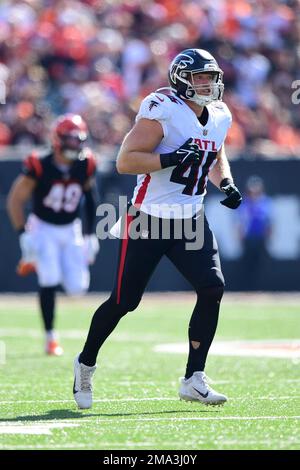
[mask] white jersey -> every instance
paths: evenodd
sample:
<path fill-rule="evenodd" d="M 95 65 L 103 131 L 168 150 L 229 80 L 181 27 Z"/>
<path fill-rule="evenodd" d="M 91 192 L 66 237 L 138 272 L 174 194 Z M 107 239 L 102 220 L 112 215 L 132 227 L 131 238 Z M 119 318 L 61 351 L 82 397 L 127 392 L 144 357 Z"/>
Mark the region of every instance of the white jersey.
<path fill-rule="evenodd" d="M 181 164 L 175 167 L 170 167 L 148 174 L 141 174 L 137 176 L 137 182 L 132 200 L 133 204 L 140 207 L 141 211 L 157 217 L 168 218 L 181 218 L 190 217 L 199 210 L 206 192 L 206 186 L 208 178 L 208 173 L 217 161 L 217 153 L 222 146 L 232 121 L 231 114 L 225 103 L 218 101 L 207 105 L 208 117 L 206 125 L 202 126 L 194 112 L 186 105 L 184 101 L 172 94 L 168 95 L 156 92 L 150 94 L 142 101 L 139 112 L 136 117 L 136 121 L 142 118 L 153 119 L 161 123 L 164 135 L 155 152 L 162 154 L 174 151 L 191 137 L 196 139 L 197 144 L 202 151 L 202 159 L 198 162 Z"/>

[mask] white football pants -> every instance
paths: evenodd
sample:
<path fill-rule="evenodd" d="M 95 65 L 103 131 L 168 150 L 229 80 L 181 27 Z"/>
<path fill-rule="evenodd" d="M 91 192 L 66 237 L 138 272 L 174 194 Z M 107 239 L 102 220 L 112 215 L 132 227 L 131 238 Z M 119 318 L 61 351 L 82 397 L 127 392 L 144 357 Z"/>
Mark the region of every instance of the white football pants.
<path fill-rule="evenodd" d="M 35 260 L 38 282 L 41 287 L 52 287 L 61 284 L 68 295 L 77 295 L 85 293 L 89 287 L 90 277 L 86 254 L 85 254 L 81 220 L 77 219 L 69 224 L 60 226 L 48 223 L 43 221 L 33 214 L 31 214 L 28 220 L 27 226 L 29 231 L 32 235 L 36 249 L 36 260 Z"/>

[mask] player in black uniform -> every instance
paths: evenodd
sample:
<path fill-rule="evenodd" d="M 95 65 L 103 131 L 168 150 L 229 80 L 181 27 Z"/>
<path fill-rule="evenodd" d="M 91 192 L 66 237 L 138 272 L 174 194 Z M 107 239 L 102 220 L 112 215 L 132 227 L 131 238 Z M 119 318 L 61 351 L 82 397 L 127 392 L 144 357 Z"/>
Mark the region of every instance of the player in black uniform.
<path fill-rule="evenodd" d="M 98 238 L 93 233 L 96 209 L 94 176 L 96 171 L 95 157 L 86 145 L 88 134 L 87 125 L 79 115 L 68 114 L 59 117 L 55 124 L 52 136 L 52 149 L 41 159 L 34 152 L 25 160 L 21 174 L 16 180 L 8 196 L 8 211 L 12 224 L 19 234 L 22 257 L 18 269 L 19 275 L 25 275 L 33 269 L 37 272 L 39 287 L 39 300 L 46 336 L 46 353 L 59 356 L 63 352 L 57 341 L 54 329 L 55 305 L 55 294 L 57 286 L 61 284 L 69 295 L 83 294 L 89 288 L 89 272 L 88 265 L 93 263 L 99 248 Z M 86 235 L 83 237 L 79 214 L 82 195 L 85 200 L 86 224 Z M 32 198 L 32 211 L 26 223 L 24 209 L 25 203 Z"/>

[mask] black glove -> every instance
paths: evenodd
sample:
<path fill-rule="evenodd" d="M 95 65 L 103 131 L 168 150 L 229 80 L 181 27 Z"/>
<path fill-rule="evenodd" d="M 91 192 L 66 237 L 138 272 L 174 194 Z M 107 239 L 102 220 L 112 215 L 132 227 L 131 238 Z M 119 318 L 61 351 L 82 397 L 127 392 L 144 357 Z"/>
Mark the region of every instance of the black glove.
<path fill-rule="evenodd" d="M 220 189 L 225 193 L 227 197 L 224 200 L 220 201 L 221 204 L 229 208 L 234 209 L 238 208 L 242 201 L 242 196 L 240 192 L 231 179 L 227 178 L 224 178 L 220 184 Z"/>
<path fill-rule="evenodd" d="M 199 160 L 202 156 L 201 151 L 198 146 L 198 145 L 193 143 L 194 139 L 190 137 L 183 145 L 173 152 L 164 154 L 160 154 L 161 168 L 165 168 L 179 165 L 183 160 L 188 160 L 193 162 Z"/>

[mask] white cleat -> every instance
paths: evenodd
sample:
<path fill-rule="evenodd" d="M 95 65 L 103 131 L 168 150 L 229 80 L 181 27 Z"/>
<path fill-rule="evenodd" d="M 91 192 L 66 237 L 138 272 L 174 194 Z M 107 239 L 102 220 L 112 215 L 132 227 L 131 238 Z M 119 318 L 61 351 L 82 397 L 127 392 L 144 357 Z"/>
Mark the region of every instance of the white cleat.
<path fill-rule="evenodd" d="M 194 372 L 193 376 L 188 379 L 182 379 L 180 387 L 179 394 L 180 399 L 188 401 L 198 401 L 204 404 L 209 405 L 220 405 L 224 404 L 227 400 L 226 396 L 217 392 L 210 387 L 207 382 L 207 378 L 204 372 L 198 371 Z"/>
<path fill-rule="evenodd" d="M 77 356 L 74 361 L 74 381 L 73 390 L 74 398 L 77 404 L 80 409 L 87 409 L 92 407 L 92 377 L 96 369 L 97 365 L 90 367 L 85 365 L 81 363 L 79 363 L 78 358 L 80 356 Z"/>

